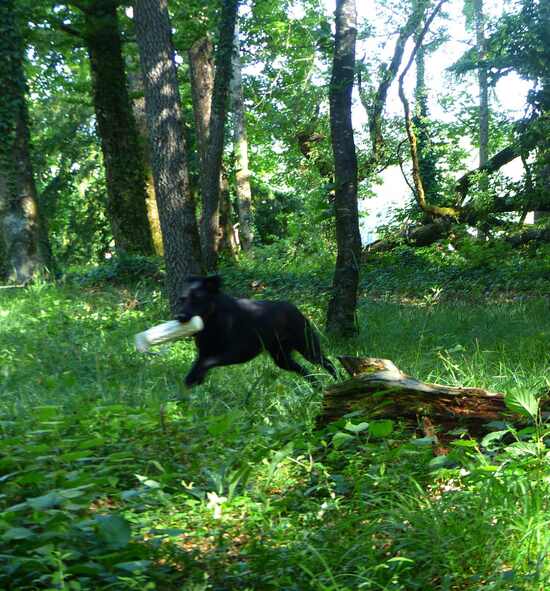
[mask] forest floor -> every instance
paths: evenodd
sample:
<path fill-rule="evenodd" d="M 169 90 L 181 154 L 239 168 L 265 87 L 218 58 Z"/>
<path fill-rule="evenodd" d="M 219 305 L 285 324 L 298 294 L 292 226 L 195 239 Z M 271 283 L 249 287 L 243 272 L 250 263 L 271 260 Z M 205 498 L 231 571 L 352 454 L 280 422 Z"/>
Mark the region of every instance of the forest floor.
<path fill-rule="evenodd" d="M 448 464 L 434 462 L 431 443 L 411 425 L 352 416 L 317 432 L 314 425 L 323 394 L 295 376 L 278 370 L 264 355 L 245 365 L 213 370 L 203 385 L 186 391 L 182 381 L 195 352 L 191 339 L 160 348 L 160 355 L 145 356 L 134 351 L 133 334 L 169 318 L 157 275 L 138 280 L 95 269 L 58 284 L 39 282 L 25 289 L 0 289 L 0 541 L 0 589 L 319 590 L 506 590 L 543 591 L 550 588 L 550 444 L 548 427 L 533 408 L 533 400 L 550 390 L 550 256 L 509 265 L 497 252 L 492 268 L 441 260 L 433 251 L 403 251 L 365 265 L 359 311 L 360 336 L 350 342 L 323 340 L 327 354 L 367 355 L 392 359 L 402 370 L 425 381 L 485 388 L 504 392 L 526 409 L 526 424 L 520 431 L 503 423 L 489 425 L 482 443 L 457 428 Z M 290 255 L 284 265 L 275 246 L 221 270 L 229 292 L 256 297 L 292 299 L 321 328 L 330 286 L 330 263 L 312 254 L 305 266 Z"/>

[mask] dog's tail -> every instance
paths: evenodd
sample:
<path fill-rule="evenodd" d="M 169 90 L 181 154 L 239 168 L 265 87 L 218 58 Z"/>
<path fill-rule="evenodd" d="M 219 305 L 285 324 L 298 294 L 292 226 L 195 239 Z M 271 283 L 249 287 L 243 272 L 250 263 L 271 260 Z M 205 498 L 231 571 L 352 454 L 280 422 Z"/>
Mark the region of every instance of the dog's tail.
<path fill-rule="evenodd" d="M 303 350 L 300 348 L 298 349 L 305 359 L 314 364 L 319 365 L 327 371 L 336 379 L 337 377 L 337 372 L 333 363 L 323 354 L 318 333 L 313 327 L 307 319 L 305 319 L 304 342 Z"/>

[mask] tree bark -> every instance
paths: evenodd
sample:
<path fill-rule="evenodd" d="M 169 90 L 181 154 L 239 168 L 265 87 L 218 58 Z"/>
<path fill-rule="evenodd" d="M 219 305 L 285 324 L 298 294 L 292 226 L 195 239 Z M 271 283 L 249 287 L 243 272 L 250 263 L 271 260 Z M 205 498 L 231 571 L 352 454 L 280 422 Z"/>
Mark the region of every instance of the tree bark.
<path fill-rule="evenodd" d="M 222 0 L 222 9 L 219 27 L 219 37 L 215 60 L 215 75 L 209 127 L 209 141 L 205 168 L 208 174 L 204 175 L 202 188 L 203 196 L 203 226 L 204 244 L 203 257 L 207 271 L 215 270 L 217 266 L 219 230 L 220 177 L 224 144 L 226 112 L 229 85 L 231 76 L 231 58 L 233 46 L 233 41 L 238 9 L 238 0 Z"/>
<path fill-rule="evenodd" d="M 430 128 L 428 102 L 428 92 L 425 75 L 425 55 L 426 51 L 424 45 L 420 44 L 415 58 L 416 70 L 415 103 L 415 110 L 412 121 L 417 133 L 419 169 L 423 183 L 427 201 L 433 203 L 437 195 L 437 179 L 436 158 L 431 147 Z"/>
<path fill-rule="evenodd" d="M 206 164 L 209 141 L 209 130 L 214 82 L 213 45 L 209 37 L 205 36 L 198 39 L 189 50 L 189 66 L 194 119 L 199 155 L 201 186 L 202 188 L 203 178 L 206 174 Z"/>
<path fill-rule="evenodd" d="M 95 0 L 86 4 L 72 2 L 84 12 L 83 36 L 89 55 L 92 78 L 93 99 L 98 131 L 100 137 L 106 176 L 108 214 L 117 250 L 132 253 L 149 254 L 153 251 L 151 233 L 147 217 L 145 181 L 145 174 L 138 136 L 128 94 L 127 83 L 117 13 L 118 2 L 114 0 Z"/>
<path fill-rule="evenodd" d="M 529 242 L 541 242 L 550 243 L 550 227 L 543 227 L 541 228 L 528 228 L 518 233 L 505 237 L 506 242 L 515 247 L 520 246 Z"/>
<path fill-rule="evenodd" d="M 187 275 L 202 272 L 199 240 L 195 215 L 195 208 L 190 191 L 182 123 L 179 91 L 171 35 L 171 28 L 166 0 L 136 0 L 134 5 L 136 32 L 144 85 L 150 153 L 162 232 L 167 274 L 167 288 L 171 309 L 175 312 L 178 299 L 182 292 L 184 282 Z"/>
<path fill-rule="evenodd" d="M 488 159 L 489 125 L 489 110 L 488 87 L 487 68 L 485 64 L 486 53 L 485 24 L 485 20 L 483 10 L 483 0 L 473 0 L 476 36 L 476 46 L 478 65 L 479 103 L 479 167 L 484 166 Z"/>
<path fill-rule="evenodd" d="M 239 245 L 232 222 L 232 207 L 230 195 L 229 183 L 226 172 L 222 170 L 221 178 L 220 197 L 220 228 L 219 251 L 231 259 L 234 259 L 239 249 Z"/>
<path fill-rule="evenodd" d="M 403 243 L 417 247 L 427 246 L 449 235 L 453 226 L 447 219 L 437 219 L 432 222 L 415 227 L 409 228 L 395 237 L 385 238 L 374 242 L 368 245 L 364 252 L 366 256 L 372 255 L 381 252 L 385 252 L 389 251 Z"/>
<path fill-rule="evenodd" d="M 140 71 L 138 75 L 128 76 L 129 87 L 132 95 L 132 108 L 141 147 L 141 155 L 143 159 L 143 165 L 145 176 L 145 187 L 147 196 L 146 203 L 147 215 L 155 254 L 162 257 L 164 254 L 162 238 L 162 234 L 154 184 L 154 180 L 148 147 L 148 137 L 147 122 L 145 106 L 145 99 L 143 95 L 143 82 Z"/>
<path fill-rule="evenodd" d="M 479 150 L 479 167 L 484 166 L 488 159 L 489 150 L 489 108 L 488 85 L 487 68 L 485 64 L 486 54 L 485 21 L 483 10 L 483 0 L 474 0 L 473 3 L 476 38 L 477 66 L 479 93 L 479 128 L 478 132 Z M 489 186 L 488 177 L 484 174 L 480 179 L 479 187 L 482 193 L 487 193 Z M 484 223 L 477 231 L 477 234 L 480 239 L 487 239 L 487 224 Z"/>
<path fill-rule="evenodd" d="M 333 293 L 328 307 L 326 325 L 330 332 L 344 336 L 349 336 L 357 333 L 356 310 L 361 242 L 359 230 L 357 192 L 357 161 L 351 116 L 351 101 L 355 67 L 356 22 L 357 18 L 355 0 L 336 0 L 336 31 L 333 66 L 330 87 L 330 116 L 331 136 L 335 165 L 335 213 L 337 252 L 337 258 L 333 282 Z"/>
<path fill-rule="evenodd" d="M 231 92 L 234 121 L 234 135 L 233 139 L 235 156 L 236 180 L 236 189 L 239 217 L 239 234 L 242 248 L 245 252 L 250 249 L 253 240 L 252 221 L 250 174 L 248 156 L 248 144 L 241 70 L 239 38 L 239 30 L 237 24 L 235 31 L 231 85 Z"/>
<path fill-rule="evenodd" d="M 0 99 L 0 214 L 1 230 L 4 242 L 4 254 L 9 280 L 19 283 L 26 283 L 53 263 L 46 231 L 41 218 L 31 163 L 27 105 L 25 98 L 26 84 L 23 67 L 24 49 L 17 22 L 15 3 L 11 0 L 6 0 L 0 4 Z"/>
<path fill-rule="evenodd" d="M 189 51 L 190 78 L 192 94 L 193 109 L 199 156 L 199 164 L 201 192 L 205 195 L 206 185 L 206 178 L 209 173 L 207 166 L 211 112 L 213 97 L 214 81 L 213 44 L 206 35 L 195 42 Z M 220 187 L 219 216 L 217 243 L 218 252 L 225 251 L 228 256 L 232 257 L 236 254 L 237 244 L 231 219 L 231 213 L 229 187 L 228 179 L 222 165 L 219 178 Z M 204 219 L 204 212 L 205 208 L 203 202 L 203 219 L 200 225 L 202 229 L 201 236 L 201 244 L 202 252 L 205 253 L 207 248 Z"/>

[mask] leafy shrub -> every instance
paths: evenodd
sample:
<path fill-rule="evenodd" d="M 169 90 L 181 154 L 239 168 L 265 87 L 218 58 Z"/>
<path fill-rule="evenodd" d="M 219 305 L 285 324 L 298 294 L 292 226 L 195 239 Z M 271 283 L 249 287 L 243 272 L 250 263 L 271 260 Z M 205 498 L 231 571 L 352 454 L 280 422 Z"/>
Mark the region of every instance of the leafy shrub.
<path fill-rule="evenodd" d="M 67 274 L 66 279 L 84 286 L 100 285 L 109 283 L 120 284 L 130 283 L 147 279 L 159 279 L 161 275 L 161 260 L 151 257 L 147 257 L 139 255 L 133 255 L 121 254 L 110 259 L 101 264 L 81 272 L 75 272 Z"/>

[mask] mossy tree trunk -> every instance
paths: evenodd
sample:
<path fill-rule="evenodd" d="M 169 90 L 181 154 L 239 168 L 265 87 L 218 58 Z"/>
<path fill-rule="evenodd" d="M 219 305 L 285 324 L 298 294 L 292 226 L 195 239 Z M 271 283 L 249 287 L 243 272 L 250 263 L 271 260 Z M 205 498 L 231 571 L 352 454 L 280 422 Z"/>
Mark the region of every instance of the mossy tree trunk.
<path fill-rule="evenodd" d="M 26 283 L 52 264 L 51 253 L 44 220 L 40 217 L 36 188 L 33 175 L 30 152 L 30 138 L 27 106 L 25 97 L 26 85 L 23 68 L 24 50 L 14 0 L 3 0 L 0 4 L 0 203 L 0 215 L 1 231 L 4 242 L 3 253 L 4 262 L 3 266 L 7 269 L 8 279 L 20 283 Z"/>
<path fill-rule="evenodd" d="M 235 157 L 236 179 L 236 188 L 239 218 L 239 233 L 241 246 L 244 251 L 249 250 L 252 244 L 253 237 L 252 224 L 252 200 L 248 152 L 248 144 L 241 68 L 238 25 L 235 30 L 231 87 L 231 96 L 234 121 L 234 133 L 233 140 Z"/>
<path fill-rule="evenodd" d="M 171 34 L 171 27 L 166 0 L 136 0 L 134 7 L 136 30 L 144 87 L 150 154 L 162 232 L 167 275 L 167 290 L 172 312 L 176 312 L 178 299 L 182 292 L 186 276 L 202 272 L 201 253 L 194 204 L 190 190 L 182 122 L 181 105 Z"/>
<path fill-rule="evenodd" d="M 145 185 L 147 197 L 146 203 L 147 213 L 155 254 L 162 257 L 164 253 L 162 238 L 162 234 L 154 184 L 154 180 L 148 147 L 148 134 L 145 107 L 145 99 L 143 95 L 143 83 L 141 73 L 134 75 L 128 77 L 129 85 L 132 96 L 132 108 L 141 145 L 141 151 L 145 176 Z"/>
<path fill-rule="evenodd" d="M 486 54 L 485 21 L 483 6 L 483 0 L 474 0 L 473 4 L 476 36 L 476 48 L 478 64 L 479 106 L 479 166 L 482 167 L 487 161 L 489 157 L 488 149 L 489 141 L 489 107 L 488 84 L 487 68 L 485 64 Z"/>
<path fill-rule="evenodd" d="M 322 409 L 316 422 L 321 426 L 355 412 L 371 418 L 409 419 L 417 423 L 419 418 L 428 417 L 439 425 L 450 429 L 460 424 L 467 425 L 471 433 L 479 433 L 486 422 L 514 417 L 505 405 L 505 394 L 476 387 L 456 387 L 422 382 L 402 372 L 390 359 L 346 357 L 339 358 L 346 371 L 351 375 L 351 379 L 332 385 L 325 391 Z M 548 410 L 550 402 L 545 401 L 542 406 L 542 410 Z"/>
<path fill-rule="evenodd" d="M 330 85 L 330 119 L 332 146 L 335 165 L 335 213 L 337 252 L 337 258 L 333 282 L 333 294 L 328 307 L 326 326 L 329 331 L 344 336 L 354 335 L 357 331 L 356 309 L 361 243 L 359 229 L 357 193 L 357 161 L 351 117 L 351 98 L 354 79 L 355 63 L 356 22 L 357 18 L 355 0 L 336 0 L 336 32 L 332 75 Z"/>
<path fill-rule="evenodd" d="M 149 254 L 154 251 L 147 213 L 146 178 L 138 134 L 130 103 L 117 14 L 118 0 L 93 0 L 85 4 L 80 2 L 76 5 L 84 12 L 84 27 L 82 35 L 88 51 L 92 76 L 92 91 L 98 131 L 101 141 L 106 177 L 108 214 L 117 250 L 132 253 Z"/>
<path fill-rule="evenodd" d="M 424 184 L 424 188 L 428 202 L 434 202 L 437 196 L 437 180 L 436 157 L 432 148 L 428 103 L 428 90 L 426 82 L 425 61 L 426 49 L 422 43 L 418 48 L 415 61 L 416 65 L 415 110 L 413 117 L 413 124 L 417 133 L 419 166 L 420 174 Z"/>

